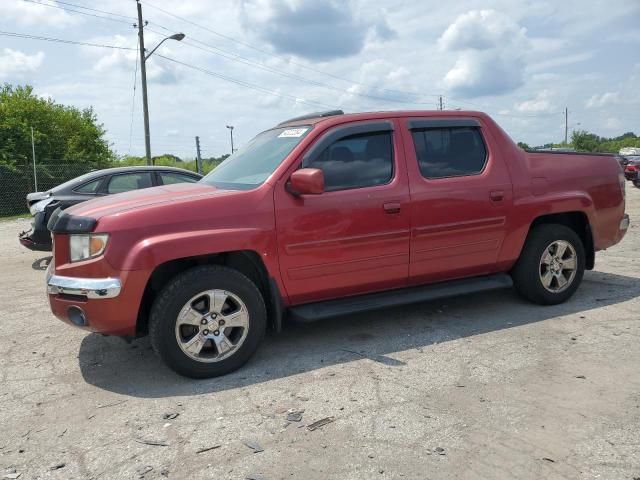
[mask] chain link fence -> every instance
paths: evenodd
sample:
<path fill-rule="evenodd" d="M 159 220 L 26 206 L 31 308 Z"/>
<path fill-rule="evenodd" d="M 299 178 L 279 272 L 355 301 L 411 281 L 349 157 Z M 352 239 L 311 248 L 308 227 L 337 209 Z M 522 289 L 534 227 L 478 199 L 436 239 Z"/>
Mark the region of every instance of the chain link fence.
<path fill-rule="evenodd" d="M 26 194 L 37 191 L 46 191 L 67 181 L 98 168 L 81 162 L 63 162 L 49 163 L 44 162 L 36 165 L 35 180 L 33 165 L 12 167 L 0 163 L 0 218 L 30 213 L 26 201 Z M 181 168 L 193 171 L 197 171 L 196 161 L 173 161 L 165 159 L 160 159 L 154 162 L 156 166 L 168 166 Z M 203 173 L 208 173 L 220 163 L 219 159 L 202 160 Z M 145 165 L 144 158 L 137 162 L 115 162 L 112 167 Z"/>
<path fill-rule="evenodd" d="M 0 165 L 0 217 L 5 217 L 29 213 L 26 201 L 26 195 L 31 192 L 40 191 L 45 191 L 83 174 L 87 173 L 93 169 L 90 165 L 79 163 L 64 163 L 36 165 L 35 179 L 33 167 L 12 167 L 5 165 Z"/>

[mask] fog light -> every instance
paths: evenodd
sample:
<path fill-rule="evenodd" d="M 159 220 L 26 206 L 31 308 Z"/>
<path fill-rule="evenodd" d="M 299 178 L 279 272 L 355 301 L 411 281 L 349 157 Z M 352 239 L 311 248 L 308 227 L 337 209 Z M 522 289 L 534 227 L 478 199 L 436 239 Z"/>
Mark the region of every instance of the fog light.
<path fill-rule="evenodd" d="M 72 306 L 68 308 L 67 313 L 69 319 L 74 325 L 79 326 L 86 326 L 87 324 L 86 317 L 84 311 L 80 308 L 76 306 Z"/>

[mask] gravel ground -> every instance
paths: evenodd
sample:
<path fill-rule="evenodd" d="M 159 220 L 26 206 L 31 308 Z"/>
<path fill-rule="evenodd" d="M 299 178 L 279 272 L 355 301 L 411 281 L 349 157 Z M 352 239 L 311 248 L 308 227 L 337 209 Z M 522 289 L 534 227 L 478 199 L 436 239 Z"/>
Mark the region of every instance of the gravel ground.
<path fill-rule="evenodd" d="M 288 325 L 282 335 L 269 337 L 246 367 L 226 377 L 204 381 L 187 380 L 172 373 L 157 360 L 146 338 L 128 344 L 121 340 L 82 332 L 57 321 L 50 313 L 44 291 L 46 255 L 21 248 L 16 236 L 29 220 L 0 221 L 0 308 L 3 328 L 0 337 L 0 478 L 103 479 L 173 478 L 178 479 L 378 479 L 636 479 L 640 477 L 640 262 L 636 248 L 640 238 L 640 228 L 633 224 L 623 243 L 598 255 L 595 272 L 588 272 L 576 296 L 563 306 L 543 307 L 527 304 L 509 290 L 336 319 L 310 325 Z M 628 187 L 628 211 L 634 219 L 640 218 L 640 190 Z M 328 416 L 335 420 L 312 431 L 306 426 Z M 289 409 L 302 413 L 300 421 L 286 421 Z"/>

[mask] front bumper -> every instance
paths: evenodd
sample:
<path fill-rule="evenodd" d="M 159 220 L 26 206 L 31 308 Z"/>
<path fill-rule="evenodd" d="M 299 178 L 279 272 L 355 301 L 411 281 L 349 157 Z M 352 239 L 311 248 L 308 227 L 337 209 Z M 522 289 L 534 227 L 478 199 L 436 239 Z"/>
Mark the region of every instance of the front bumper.
<path fill-rule="evenodd" d="M 47 275 L 47 293 L 54 295 L 72 295 L 85 297 L 88 299 L 108 299 L 117 297 L 120 293 L 121 289 L 121 283 L 119 279 L 113 278 L 105 278 L 101 279 L 60 276 L 49 273 Z"/>
<path fill-rule="evenodd" d="M 27 231 L 19 234 L 19 240 L 20 244 L 29 249 L 33 251 L 52 251 L 52 243 L 39 243 L 35 240 L 31 234 L 31 231 Z"/>
<path fill-rule="evenodd" d="M 46 225 L 47 219 L 46 212 L 39 212 L 35 214 L 31 223 L 32 229 L 19 233 L 19 242 L 28 249 L 36 251 L 52 251 L 52 246 L 51 235 Z"/>
<path fill-rule="evenodd" d="M 46 277 L 47 295 L 52 313 L 59 319 L 68 324 L 88 331 L 117 336 L 136 336 L 141 302 L 150 273 L 146 271 L 119 271 L 111 269 L 103 260 L 99 260 L 100 268 L 93 264 L 75 267 L 66 275 L 69 265 L 57 265 L 54 258 L 49 266 Z"/>
<path fill-rule="evenodd" d="M 628 214 L 624 214 L 623 219 L 620 221 L 619 228 L 620 231 L 625 231 L 629 228 L 630 222 L 630 218 Z"/>

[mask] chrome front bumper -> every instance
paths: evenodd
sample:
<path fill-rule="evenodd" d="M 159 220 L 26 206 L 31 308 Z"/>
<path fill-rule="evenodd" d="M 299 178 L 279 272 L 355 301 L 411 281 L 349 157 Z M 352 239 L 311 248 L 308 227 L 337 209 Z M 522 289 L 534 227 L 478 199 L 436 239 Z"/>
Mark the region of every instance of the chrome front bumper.
<path fill-rule="evenodd" d="M 50 294 L 64 294 L 82 296 L 92 299 L 105 299 L 117 297 L 121 290 L 121 283 L 119 279 L 111 278 L 98 279 L 92 278 L 84 278 L 60 276 L 47 272 L 47 292 Z"/>

